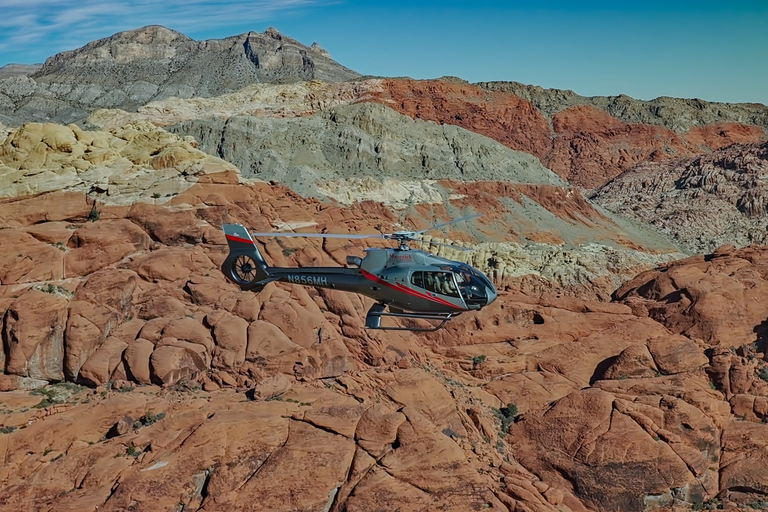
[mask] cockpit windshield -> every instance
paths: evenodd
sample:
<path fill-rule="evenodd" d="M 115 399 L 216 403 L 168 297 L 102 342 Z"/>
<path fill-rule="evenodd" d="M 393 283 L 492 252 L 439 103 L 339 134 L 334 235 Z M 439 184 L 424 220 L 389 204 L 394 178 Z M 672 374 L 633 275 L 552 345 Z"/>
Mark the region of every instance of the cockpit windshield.
<path fill-rule="evenodd" d="M 475 305 L 482 306 L 486 304 L 488 298 L 486 288 L 492 286 L 487 278 L 471 267 L 462 263 L 452 268 L 458 284 L 460 293 L 469 307 Z"/>

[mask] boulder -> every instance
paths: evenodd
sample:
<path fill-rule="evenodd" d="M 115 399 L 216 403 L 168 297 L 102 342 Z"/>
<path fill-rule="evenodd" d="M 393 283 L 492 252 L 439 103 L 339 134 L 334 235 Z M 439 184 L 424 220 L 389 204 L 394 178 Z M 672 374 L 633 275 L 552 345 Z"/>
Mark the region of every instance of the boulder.
<path fill-rule="evenodd" d="M 695 342 L 688 338 L 683 336 L 674 336 L 667 338 L 657 338 L 649 340 L 648 345 L 648 349 L 660 371 L 665 374 L 683 373 L 687 372 L 694 371 L 708 364 L 709 360 L 702 349 Z"/>
<path fill-rule="evenodd" d="M 154 383 L 165 386 L 171 385 L 181 380 L 186 380 L 194 378 L 199 372 L 205 370 L 206 368 L 199 355 L 190 349 L 169 345 L 166 345 L 155 348 L 150 357 L 150 361 L 151 379 Z"/>
<path fill-rule="evenodd" d="M 125 341 L 110 335 L 101 345 L 86 361 L 79 370 L 78 381 L 87 385 L 94 387 L 107 382 L 112 378 L 113 374 L 123 359 L 123 354 L 128 345 Z"/>
<path fill-rule="evenodd" d="M 290 292 L 276 288 L 268 298 L 264 298 L 259 319 L 274 324 L 294 343 L 304 348 L 308 348 L 318 342 L 319 330 L 328 324 L 319 308 L 309 296 L 306 290 L 300 287 L 293 287 Z"/>
<path fill-rule="evenodd" d="M 254 361 L 261 357 L 265 359 L 301 351 L 302 347 L 293 342 L 274 324 L 260 320 L 255 320 L 249 325 L 247 330 L 248 340 L 245 356 L 246 360 L 250 361 Z"/>
<path fill-rule="evenodd" d="M 393 371 L 382 384 L 387 395 L 394 401 L 404 406 L 409 406 L 441 429 L 450 429 L 455 435 L 464 437 L 468 434 L 456 410 L 456 405 L 452 397 L 440 382 L 420 368 Z"/>
<path fill-rule="evenodd" d="M 147 233 L 133 223 L 125 219 L 101 220 L 94 222 L 88 222 L 74 232 L 68 242 L 69 251 L 66 256 L 65 264 L 67 275 L 85 276 L 121 260 L 125 257 L 138 251 L 149 249 L 150 239 Z"/>
<path fill-rule="evenodd" d="M 223 297 L 223 296 L 232 295 L 234 291 L 231 285 L 227 283 L 220 277 L 207 277 L 196 275 L 186 283 L 185 288 L 191 296 L 194 303 L 200 305 L 218 305 Z"/>
<path fill-rule="evenodd" d="M 209 330 L 200 322 L 194 318 L 186 317 L 172 320 L 162 329 L 162 336 L 167 337 L 174 338 L 203 346 L 210 355 L 214 350 L 214 344 L 212 336 Z"/>
<path fill-rule="evenodd" d="M 155 350 L 163 346 L 172 346 L 186 349 L 195 356 L 195 362 L 196 366 L 202 369 L 210 369 L 211 356 L 206 347 L 200 344 L 178 339 L 171 337 L 164 337 L 156 343 Z"/>
<path fill-rule="evenodd" d="M 238 369 L 245 360 L 247 342 L 248 322 L 225 311 L 215 311 L 205 316 L 205 323 L 211 326 L 216 345 L 213 356 L 213 367 L 220 369 Z"/>
<path fill-rule="evenodd" d="M 375 404 L 365 410 L 357 424 L 355 434 L 355 438 L 360 446 L 376 457 L 380 457 L 396 440 L 399 427 L 407 420 L 404 414 L 382 404 Z"/>
<path fill-rule="evenodd" d="M 92 274 L 78 287 L 74 299 L 70 305 L 70 312 L 66 332 L 67 348 L 64 359 L 64 370 L 67 378 L 74 380 L 79 373 L 81 367 L 90 356 L 122 321 L 131 309 L 133 292 L 136 288 L 137 277 L 133 272 L 124 270 L 100 271 Z"/>
<path fill-rule="evenodd" d="M 644 299 L 644 305 L 651 317 L 662 323 L 673 333 L 700 340 L 709 346 L 722 345 L 729 347 L 738 347 L 754 341 L 762 323 L 768 318 L 768 287 L 762 285 L 768 280 L 768 273 L 764 270 L 768 259 L 768 251 L 758 246 L 706 257 L 698 256 L 676 261 L 662 268 L 642 273 L 616 290 L 613 299 L 621 301 Z"/>
<path fill-rule="evenodd" d="M 768 457 L 766 453 L 768 446 L 768 425 L 761 423 L 757 423 L 741 421 L 732 421 L 723 428 L 722 443 L 723 448 L 722 459 L 722 469 L 720 475 L 720 491 L 724 493 L 731 490 L 735 491 L 744 490 L 764 494 L 768 493 Z"/>
<path fill-rule="evenodd" d="M 633 344 L 623 350 L 610 364 L 599 378 L 604 379 L 638 378 L 655 376 L 659 371 L 655 361 L 645 344 Z"/>
<path fill-rule="evenodd" d="M 129 378 L 141 384 L 146 385 L 152 383 L 151 376 L 150 360 L 155 346 L 152 342 L 142 338 L 138 338 L 127 345 L 123 355 Z"/>
<path fill-rule="evenodd" d="M 64 335 L 67 323 L 68 311 L 68 299 L 62 296 L 35 290 L 31 290 L 23 294 L 11 304 L 5 314 L 3 329 L 3 338 L 6 342 L 7 357 L 5 363 L 5 371 L 19 376 L 51 381 L 60 381 L 64 379 L 63 366 L 65 349 L 64 344 Z"/>
<path fill-rule="evenodd" d="M 145 297 L 145 301 L 139 306 L 138 316 L 145 320 L 162 319 L 165 321 L 172 319 L 179 319 L 185 317 L 189 312 L 187 305 L 176 297 L 170 295 L 161 289 L 156 289 L 151 292 L 149 297 Z"/>
<path fill-rule="evenodd" d="M 203 241 L 202 236 L 203 232 L 194 210 L 167 211 L 156 206 L 142 203 L 134 203 L 130 208 L 127 218 L 139 226 L 155 240 L 167 245 L 177 245 L 182 243 L 199 244 Z"/>
<path fill-rule="evenodd" d="M 258 383 L 253 392 L 254 398 L 265 400 L 268 400 L 284 394 L 291 388 L 292 384 L 291 378 L 284 374 L 278 373 Z"/>
<path fill-rule="evenodd" d="M 188 278 L 195 272 L 205 271 L 218 272 L 214 265 L 207 256 L 203 248 L 197 246 L 193 247 L 164 247 L 150 253 L 141 255 L 134 259 L 131 266 L 139 276 L 148 281 L 155 282 L 162 280 L 173 281 Z"/>
<path fill-rule="evenodd" d="M 0 244 L 4 249 L 0 254 L 0 285 L 56 280 L 64 278 L 64 268 L 65 254 L 63 246 L 57 247 L 39 241 L 29 234 L 12 229 L 0 230 Z"/>
<path fill-rule="evenodd" d="M 671 493 L 672 488 L 686 488 L 688 501 L 703 501 L 707 491 L 670 444 L 666 443 L 647 420 L 642 420 L 630 411 L 616 404 L 614 396 L 598 389 L 585 389 L 576 391 L 559 400 L 551 407 L 535 415 L 527 414 L 525 420 L 512 425 L 509 436 L 516 459 L 546 480 L 554 472 L 565 475 L 567 479 L 580 482 L 579 495 L 588 498 L 594 508 L 605 510 L 645 510 L 644 496 Z M 539 450 L 536 446 L 548 446 L 548 450 Z M 614 482 L 623 482 L 618 488 Z"/>
<path fill-rule="evenodd" d="M 139 337 L 149 341 L 154 344 L 161 339 L 163 330 L 172 320 L 163 316 L 159 317 L 153 318 L 145 322 L 139 334 Z"/>

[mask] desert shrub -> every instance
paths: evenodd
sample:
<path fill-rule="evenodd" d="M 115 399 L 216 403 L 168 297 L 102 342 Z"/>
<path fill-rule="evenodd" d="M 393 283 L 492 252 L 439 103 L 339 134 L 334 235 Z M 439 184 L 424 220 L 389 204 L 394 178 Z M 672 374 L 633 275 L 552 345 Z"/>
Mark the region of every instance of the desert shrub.
<path fill-rule="evenodd" d="M 95 201 L 89 213 L 88 217 L 88 221 L 94 222 L 100 219 L 100 213 L 96 206 L 96 205 Z"/>
<path fill-rule="evenodd" d="M 476 356 L 472 358 L 471 359 L 473 366 L 473 368 L 477 368 L 480 365 L 486 360 L 487 356 L 483 354 L 483 355 Z"/>
<path fill-rule="evenodd" d="M 150 411 L 140 419 L 143 426 L 148 426 L 153 424 L 161 420 L 167 415 L 163 412 L 156 414 Z"/>
<path fill-rule="evenodd" d="M 519 416 L 517 407 L 514 403 L 510 403 L 505 407 L 498 409 L 493 409 L 494 413 L 501 423 L 500 432 L 504 435 L 508 433 L 509 427 L 516 419 Z"/>

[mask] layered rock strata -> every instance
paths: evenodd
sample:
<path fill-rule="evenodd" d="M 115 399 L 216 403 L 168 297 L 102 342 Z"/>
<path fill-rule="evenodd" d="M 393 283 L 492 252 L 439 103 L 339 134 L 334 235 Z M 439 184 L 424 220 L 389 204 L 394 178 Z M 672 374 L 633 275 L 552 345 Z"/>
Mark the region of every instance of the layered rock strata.
<path fill-rule="evenodd" d="M 386 79 L 383 84 L 385 91 L 377 100 L 404 114 L 421 119 L 460 126 L 495 139 L 513 149 L 535 155 L 548 167 L 570 183 L 586 188 L 593 188 L 603 184 L 620 173 L 643 161 L 659 161 L 702 154 L 734 143 L 751 143 L 765 140 L 768 127 L 768 107 L 761 105 L 728 105 L 664 98 L 646 104 L 624 96 L 616 98 L 584 98 L 567 91 L 540 91 L 536 87 L 506 85 L 506 83 L 473 85 L 454 80 L 417 81 L 405 79 Z"/>

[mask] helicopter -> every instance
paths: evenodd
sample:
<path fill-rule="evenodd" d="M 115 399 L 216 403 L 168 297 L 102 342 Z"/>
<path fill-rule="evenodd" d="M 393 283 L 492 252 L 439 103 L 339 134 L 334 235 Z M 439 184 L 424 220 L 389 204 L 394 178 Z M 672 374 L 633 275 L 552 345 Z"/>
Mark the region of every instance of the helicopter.
<path fill-rule="evenodd" d="M 245 291 L 260 292 L 268 283 L 277 281 L 356 293 L 372 298 L 376 301 L 367 312 L 365 326 L 370 329 L 422 331 L 435 331 L 441 328 L 452 318 L 466 311 L 478 310 L 496 300 L 497 290 L 485 274 L 467 264 L 439 257 L 423 250 L 409 248 L 407 241 L 422 241 L 416 237 L 428 231 L 480 216 L 476 214 L 441 223 L 419 231 L 400 231 L 384 234 L 353 234 L 270 232 L 250 233 L 242 224 L 222 224 L 230 252 L 220 268 L 226 277 Z M 362 239 L 377 238 L 398 242 L 397 248 L 368 248 L 364 257 L 346 256 L 347 267 L 269 267 L 253 240 L 260 237 L 327 238 Z M 386 327 L 381 325 L 381 318 L 386 316 L 440 322 L 429 327 Z M 468 251 L 472 249 L 432 242 L 428 243 Z"/>

